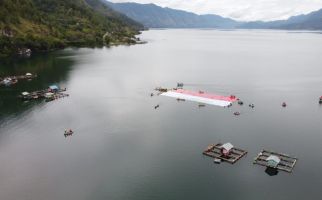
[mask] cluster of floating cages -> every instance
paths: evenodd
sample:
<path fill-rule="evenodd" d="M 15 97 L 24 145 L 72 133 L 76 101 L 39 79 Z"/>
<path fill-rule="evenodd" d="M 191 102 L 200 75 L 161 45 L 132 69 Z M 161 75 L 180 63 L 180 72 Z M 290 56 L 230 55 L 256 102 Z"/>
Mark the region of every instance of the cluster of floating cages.
<path fill-rule="evenodd" d="M 66 97 L 70 96 L 68 95 L 70 94 L 65 94 L 66 88 L 62 89 L 56 86 L 50 86 L 48 89 L 36 91 L 30 93 L 28 92 L 23 92 L 21 95 L 17 96 L 23 100 L 31 100 L 46 99 L 47 102 Z"/>
<path fill-rule="evenodd" d="M 272 151 L 262 150 L 255 158 L 253 163 L 256 164 L 267 167 L 268 171 L 274 170 L 278 171 L 279 170 L 291 173 L 294 168 L 297 161 L 297 158 L 285 154 L 273 152 Z M 232 164 L 236 163 L 240 159 L 247 154 L 247 151 L 234 147 L 229 143 L 223 144 L 220 143 L 216 144 L 212 144 L 207 147 L 203 152 L 203 154 L 209 157 L 214 158 L 214 163 L 219 163 L 222 161 Z"/>
<path fill-rule="evenodd" d="M 17 83 L 18 83 L 19 80 L 30 80 L 37 77 L 37 75 L 34 75 L 30 73 L 26 73 L 25 75 L 14 76 L 10 76 L 2 78 L 0 76 L 0 85 L 4 85 L 8 86 L 13 85 Z"/>

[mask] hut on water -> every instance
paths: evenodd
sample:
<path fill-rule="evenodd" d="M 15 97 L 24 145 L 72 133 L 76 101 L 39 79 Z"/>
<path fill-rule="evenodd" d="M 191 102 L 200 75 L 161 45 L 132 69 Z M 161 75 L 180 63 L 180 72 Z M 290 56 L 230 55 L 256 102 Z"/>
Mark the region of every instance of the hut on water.
<path fill-rule="evenodd" d="M 22 96 L 27 96 L 31 93 L 27 92 L 22 92 L 22 94 L 21 92 Z"/>
<path fill-rule="evenodd" d="M 59 91 L 59 87 L 56 85 L 53 85 L 49 86 L 49 91 L 54 92 L 58 92 Z"/>
<path fill-rule="evenodd" d="M 226 157 L 229 156 L 230 153 L 234 147 L 231 143 L 226 143 L 222 145 L 221 148 L 221 154 Z"/>
<path fill-rule="evenodd" d="M 26 73 L 26 75 L 24 75 L 28 78 L 31 78 L 33 75 L 30 73 Z"/>
<path fill-rule="evenodd" d="M 272 155 L 270 155 L 270 156 L 266 158 L 267 163 L 268 167 L 276 168 L 280 162 L 281 160 L 278 156 Z"/>

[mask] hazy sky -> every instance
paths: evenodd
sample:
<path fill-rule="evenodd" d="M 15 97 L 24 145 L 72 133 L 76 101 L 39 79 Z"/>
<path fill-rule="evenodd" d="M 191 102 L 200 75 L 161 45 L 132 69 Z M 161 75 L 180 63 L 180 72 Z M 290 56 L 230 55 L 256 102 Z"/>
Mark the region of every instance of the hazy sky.
<path fill-rule="evenodd" d="M 322 8 L 322 0 L 109 0 L 115 2 L 125 2 L 150 3 L 154 3 L 160 6 L 191 11 L 200 14 L 218 14 L 222 16 L 228 17 L 240 20 L 250 21 L 259 20 L 270 21 L 268 20 L 285 19 L 294 15 L 305 14 Z"/>

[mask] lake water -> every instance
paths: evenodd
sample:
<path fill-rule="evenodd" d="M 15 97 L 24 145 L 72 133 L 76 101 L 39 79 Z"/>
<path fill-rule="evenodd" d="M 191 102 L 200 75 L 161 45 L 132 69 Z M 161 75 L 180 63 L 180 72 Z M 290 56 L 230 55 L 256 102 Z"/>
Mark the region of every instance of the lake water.
<path fill-rule="evenodd" d="M 126 46 L 98 49 L 69 49 L 42 55 L 35 55 L 28 59 L 1 60 L 0 69 L 1 76 L 33 72 L 40 76 L 32 81 L 22 81 L 11 87 L 0 87 L 0 200 L 120 200 L 237 199 L 254 200 L 263 199 L 272 200 L 317 199 L 321 197 L 322 173 L 322 107 L 317 102 L 322 93 L 322 34 L 306 32 L 266 31 L 172 30 L 149 30 L 140 36 L 149 43 L 142 45 Z M 149 97 L 155 86 L 176 87 L 177 82 L 183 82 L 186 89 L 199 90 L 226 95 L 234 94 L 246 102 L 244 106 L 235 105 L 230 108 L 210 106 L 199 108 L 196 102 L 178 102 L 174 99 L 160 96 Z M 253 159 L 263 148 L 289 154 L 299 158 L 292 174 L 280 172 L 275 176 L 269 176 L 263 167 L 252 164 Z M 212 159 L 201 155 L 209 143 L 230 142 L 236 146 L 247 150 L 249 154 L 233 165 L 226 163 L 214 164 Z M 57 84 L 67 88 L 70 97 L 49 102 L 23 102 L 15 97 L 22 92 L 46 88 L 49 84 Z M 63 134 L 66 128 L 72 128 L 75 132 L 73 136 L 65 138 Z M 254 110 L 248 107 L 249 102 L 255 104 Z M 287 102 L 287 108 L 280 107 L 283 101 Z M 239 117 L 233 115 L 234 111 L 242 112 Z M 153 109 L 159 103 L 159 109 Z"/>

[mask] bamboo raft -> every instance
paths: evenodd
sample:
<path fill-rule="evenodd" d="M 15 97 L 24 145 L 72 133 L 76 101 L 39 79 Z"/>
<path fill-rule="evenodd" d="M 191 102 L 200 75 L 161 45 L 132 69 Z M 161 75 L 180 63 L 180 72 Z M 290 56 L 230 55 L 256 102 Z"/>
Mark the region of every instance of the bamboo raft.
<path fill-rule="evenodd" d="M 221 148 L 222 144 L 220 143 L 216 144 L 212 144 L 207 147 L 203 152 L 203 155 L 205 155 L 213 158 L 222 160 L 231 164 L 233 164 L 247 154 L 247 151 L 237 148 L 233 147 L 230 152 L 229 156 L 226 156 L 222 155 L 221 150 Z"/>
<path fill-rule="evenodd" d="M 263 166 L 270 167 L 268 164 L 268 162 L 266 160 L 269 156 L 274 155 L 279 157 L 281 161 L 280 162 L 275 168 L 279 170 L 291 173 L 297 161 L 297 158 L 295 157 L 290 156 L 286 154 L 283 154 L 265 150 L 262 150 L 254 159 L 253 165 L 254 164 L 255 164 Z"/>

